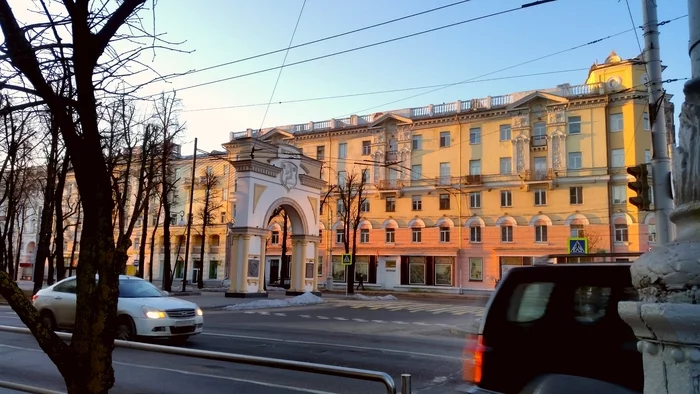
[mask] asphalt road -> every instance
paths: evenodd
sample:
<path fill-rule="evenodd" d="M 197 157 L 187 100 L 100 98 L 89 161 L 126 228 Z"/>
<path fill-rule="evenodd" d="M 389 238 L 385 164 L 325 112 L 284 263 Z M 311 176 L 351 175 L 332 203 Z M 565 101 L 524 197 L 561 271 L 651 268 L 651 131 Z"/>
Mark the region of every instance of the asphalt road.
<path fill-rule="evenodd" d="M 364 301 L 330 300 L 325 304 L 302 307 L 241 311 L 214 311 L 205 313 L 205 333 L 191 339 L 185 347 L 381 371 L 390 374 L 399 386 L 401 373 L 412 374 L 413 393 L 449 393 L 461 383 L 461 356 L 465 332 L 481 312 L 481 308 L 472 304 L 401 301 Z M 124 349 L 117 349 L 114 354 L 117 384 L 111 392 L 120 393 L 271 393 L 340 393 L 365 394 L 385 392 L 380 384 L 333 377 Z M 48 359 L 37 347 L 33 339 L 27 335 L 0 333 L 0 380 L 36 385 L 61 391 L 65 390 L 60 376 Z M 0 308 L 0 325 L 22 325 L 8 308 Z"/>

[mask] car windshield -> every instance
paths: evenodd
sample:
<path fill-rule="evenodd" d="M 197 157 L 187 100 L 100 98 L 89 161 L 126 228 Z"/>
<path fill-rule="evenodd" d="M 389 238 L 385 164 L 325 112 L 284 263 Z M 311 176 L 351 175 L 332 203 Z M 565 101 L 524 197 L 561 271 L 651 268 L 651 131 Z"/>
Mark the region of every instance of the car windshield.
<path fill-rule="evenodd" d="M 164 297 L 165 295 L 163 292 L 149 282 L 142 280 L 136 280 L 131 279 L 127 280 L 120 280 L 119 287 L 119 298 L 135 298 L 158 297 Z"/>

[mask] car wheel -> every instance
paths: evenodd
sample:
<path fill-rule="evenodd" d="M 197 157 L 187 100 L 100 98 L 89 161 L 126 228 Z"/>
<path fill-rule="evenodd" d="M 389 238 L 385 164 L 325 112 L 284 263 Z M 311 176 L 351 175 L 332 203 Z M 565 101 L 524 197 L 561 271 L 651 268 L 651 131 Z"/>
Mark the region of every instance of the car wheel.
<path fill-rule="evenodd" d="M 56 321 L 54 316 L 52 312 L 48 310 L 43 310 L 40 315 L 43 323 L 52 331 L 56 331 Z"/>
<path fill-rule="evenodd" d="M 115 339 L 119 340 L 130 341 L 134 340 L 136 337 L 136 331 L 132 319 L 128 316 L 119 316 L 117 319 L 117 325 L 115 335 Z"/>

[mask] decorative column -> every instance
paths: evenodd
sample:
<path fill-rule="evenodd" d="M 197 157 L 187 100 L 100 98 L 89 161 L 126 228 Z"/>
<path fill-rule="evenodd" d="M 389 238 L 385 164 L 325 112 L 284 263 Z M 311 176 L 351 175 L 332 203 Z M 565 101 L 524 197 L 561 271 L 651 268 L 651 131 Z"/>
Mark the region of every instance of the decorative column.
<path fill-rule="evenodd" d="M 314 262 L 313 267 L 314 265 L 313 278 L 313 285 L 312 292 L 316 293 L 319 292 L 318 287 L 318 268 L 319 248 L 319 244 L 318 242 L 314 242 Z"/>
<path fill-rule="evenodd" d="M 251 239 L 256 229 L 248 229 L 252 232 L 245 231 L 233 235 L 234 239 L 233 246 L 233 260 L 231 266 L 231 285 L 229 291 L 224 295 L 227 297 L 246 298 L 251 297 L 266 297 L 268 293 L 259 291 L 259 289 L 249 290 L 248 286 L 249 276 L 249 266 L 248 262 L 250 253 L 250 247 Z M 258 271 L 253 275 L 257 280 L 260 272 L 264 272 L 260 267 L 260 263 L 258 260 Z"/>
<path fill-rule="evenodd" d="M 266 293 L 264 285 L 265 283 L 266 259 L 266 245 L 267 235 L 259 235 L 260 242 L 259 265 L 259 269 L 258 292 L 261 293 Z"/>
<path fill-rule="evenodd" d="M 620 315 L 632 328 L 639 340 L 637 348 L 643 355 L 645 380 L 644 394 L 681 394 L 700 393 L 700 287 L 700 185 L 700 1 L 689 0 L 690 42 L 690 53 L 692 68 L 692 78 L 684 87 L 685 98 L 680 115 L 679 144 L 672 157 L 672 165 L 675 208 L 670 215 L 670 219 L 676 226 L 677 239 L 665 245 L 658 246 L 635 261 L 631 270 L 633 284 L 639 290 L 640 302 L 621 302 L 618 307 Z"/>
<path fill-rule="evenodd" d="M 249 252 L 250 246 L 250 242 L 251 236 L 247 234 L 243 234 L 239 239 L 239 249 L 240 253 L 239 262 L 238 292 L 247 292 L 248 267 Z"/>
<path fill-rule="evenodd" d="M 238 250 L 238 240 L 240 235 L 235 233 L 230 235 L 232 242 L 230 242 L 231 250 L 228 256 L 229 258 L 228 264 L 230 285 L 228 293 L 235 293 L 237 288 L 237 283 L 239 275 L 238 272 L 238 263 L 239 259 Z"/>
<path fill-rule="evenodd" d="M 306 291 L 305 286 L 305 268 L 307 257 L 306 249 L 308 246 L 308 241 L 305 235 L 301 234 L 299 235 L 292 235 L 291 237 L 293 245 L 292 254 L 292 277 L 290 281 L 290 289 L 285 293 L 288 295 L 301 295 Z"/>

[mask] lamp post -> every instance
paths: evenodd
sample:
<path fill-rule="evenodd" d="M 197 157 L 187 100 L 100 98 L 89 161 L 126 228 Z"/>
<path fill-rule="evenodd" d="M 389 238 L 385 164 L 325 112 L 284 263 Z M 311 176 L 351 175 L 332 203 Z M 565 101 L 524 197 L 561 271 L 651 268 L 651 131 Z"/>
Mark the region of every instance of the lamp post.
<path fill-rule="evenodd" d="M 700 392 L 700 308 L 698 302 L 700 298 L 700 238 L 700 1 L 688 0 L 690 31 L 690 42 L 689 51 L 692 69 L 692 77 L 684 87 L 685 101 L 682 106 L 679 122 L 679 145 L 672 156 L 672 164 L 675 207 L 669 218 L 676 226 L 677 239 L 653 249 L 635 261 L 631 270 L 633 284 L 638 290 L 640 302 L 621 302 L 618 307 L 619 314 L 633 329 L 639 340 L 637 348 L 643 354 L 645 394 L 687 394 Z"/>

